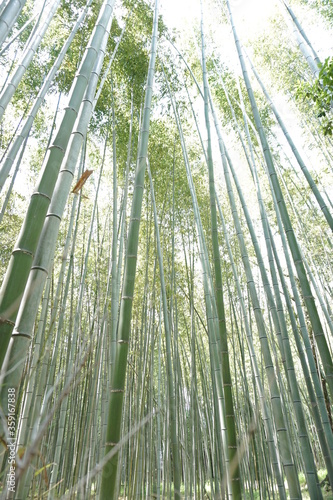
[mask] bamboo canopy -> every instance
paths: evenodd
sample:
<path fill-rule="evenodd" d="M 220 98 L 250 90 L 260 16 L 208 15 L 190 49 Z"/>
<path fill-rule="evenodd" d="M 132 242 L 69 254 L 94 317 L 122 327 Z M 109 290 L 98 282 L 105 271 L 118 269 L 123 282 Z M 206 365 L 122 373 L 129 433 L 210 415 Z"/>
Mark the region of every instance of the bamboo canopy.
<path fill-rule="evenodd" d="M 332 299 L 333 162 L 332 123 L 333 60 L 329 53 L 333 30 L 333 14 L 327 3 L 304 0 L 179 2 L 152 0 L 86 0 L 43 2 L 7 0 L 0 7 L 0 437 L 0 498 L 125 499 L 331 499 L 333 482 L 333 322 Z"/>

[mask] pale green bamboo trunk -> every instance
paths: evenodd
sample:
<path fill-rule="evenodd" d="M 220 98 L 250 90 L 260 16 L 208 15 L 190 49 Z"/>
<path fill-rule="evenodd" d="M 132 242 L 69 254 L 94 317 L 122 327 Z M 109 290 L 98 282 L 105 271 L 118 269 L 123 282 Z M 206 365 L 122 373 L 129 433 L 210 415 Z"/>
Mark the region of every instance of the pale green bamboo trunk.
<path fill-rule="evenodd" d="M 216 427 L 216 440 L 212 439 L 219 455 L 219 460 L 215 467 L 221 470 L 228 482 L 230 491 L 232 490 L 229 471 L 228 444 L 227 437 L 224 397 L 222 376 L 220 364 L 219 347 L 218 340 L 219 334 L 218 320 L 215 301 L 214 289 L 208 259 L 208 253 L 193 180 L 183 133 L 179 116 L 170 87 L 166 78 L 168 89 L 180 138 L 183 156 L 192 202 L 199 243 L 199 253 L 203 276 L 204 292 L 206 314 L 208 329 L 209 345 L 211 377 L 213 389 L 213 400 L 214 402 L 213 411 Z M 218 495 L 220 479 L 218 472 L 215 470 L 215 493 Z M 225 489 L 227 482 L 224 480 L 222 488 Z"/>
<path fill-rule="evenodd" d="M 238 218 L 237 212 L 230 182 L 228 179 L 229 175 L 225 165 L 224 167 L 226 180 L 228 184 L 228 193 L 230 200 L 241 251 L 252 303 L 256 319 L 260 342 L 261 344 L 269 386 L 273 414 L 279 438 L 281 460 L 288 482 L 291 498 L 300 498 L 300 491 L 297 474 L 291 451 L 286 425 L 285 418 L 283 414 L 280 393 L 273 366 L 273 362 L 270 350 L 264 322 L 257 293 L 254 284 L 254 280 L 249 261 L 249 257 L 244 242 L 244 238 Z"/>
<path fill-rule="evenodd" d="M 46 278 L 50 270 L 50 264 L 54 255 L 60 224 L 71 187 L 76 165 L 91 116 L 98 77 L 102 67 L 103 61 L 111 24 L 111 19 L 109 19 L 95 66 L 78 119 L 77 129 L 73 133 L 63 167 L 60 172 L 54 195 L 51 202 L 49 212 L 42 231 L 33 264 L 18 314 L 17 321 L 10 346 L 10 353 L 8 357 L 8 367 L 10 372 L 5 378 L 4 387 L 19 387 L 21 376 L 26 356 L 32 335 L 33 328 Z M 15 370 L 11 370 L 19 361 L 20 365 Z M 6 397 L 6 391 L 1 391 L 2 397 Z"/>
<path fill-rule="evenodd" d="M 82 334 L 80 326 L 83 303 L 84 295 L 86 284 L 85 280 L 88 269 L 88 261 L 97 209 L 97 202 L 101 181 L 105 158 L 104 157 L 101 164 L 92 212 L 90 221 L 88 237 L 82 269 L 78 298 L 75 312 L 73 328 L 73 338 L 71 338 L 70 349 L 68 353 L 68 361 L 65 370 L 65 386 L 69 383 L 78 362 L 77 357 L 77 346 L 83 343 Z M 64 398 L 61 405 L 60 410 L 59 427 L 56 442 L 53 466 L 50 481 L 48 500 L 52 500 L 55 496 L 55 488 L 57 484 L 59 471 L 61 473 L 61 456 L 64 452 L 64 448 L 66 445 L 65 437 L 67 413 L 69 407 L 68 402 L 68 398 Z M 104 39 L 105 46 L 108 38 L 108 29 Z M 92 107 L 92 97 L 87 102 Z M 110 28 L 111 21 L 110 19 L 108 28 Z M 73 401 L 71 406 L 73 409 Z"/>
<path fill-rule="evenodd" d="M 149 167 L 149 163 L 147 167 L 150 183 L 151 195 L 154 213 L 156 241 L 158 256 L 160 276 L 163 310 L 163 315 L 165 331 L 166 347 L 168 382 L 169 404 L 172 454 L 173 458 L 173 473 L 174 499 L 181 499 L 180 493 L 181 477 L 179 451 L 178 444 L 179 440 L 177 433 L 176 411 L 175 396 L 175 390 L 174 377 L 172 365 L 171 340 L 171 332 L 169 322 L 169 314 L 168 310 L 164 276 L 163 261 L 160 240 L 158 223 L 153 184 Z"/>
<path fill-rule="evenodd" d="M 204 92 L 204 102 L 206 127 L 208 139 L 207 152 L 207 160 L 209 176 L 210 210 L 211 208 L 211 230 L 213 251 L 215 278 L 215 291 L 218 320 L 221 351 L 222 375 L 225 400 L 229 460 L 233 466 L 231 477 L 231 491 L 228 492 L 230 497 L 237 499 L 241 499 L 241 484 L 239 464 L 237 453 L 236 424 L 234 410 L 232 390 L 232 381 L 230 371 L 227 333 L 224 306 L 222 277 L 216 211 L 215 186 L 211 142 L 209 115 L 209 91 L 206 64 L 205 55 L 205 46 L 203 28 L 203 12 L 201 12 L 202 61 Z"/>
<path fill-rule="evenodd" d="M 23 55 L 15 70 L 15 72 L 10 81 L 0 96 L 0 121 L 1 121 L 6 109 L 23 77 L 26 70 L 29 66 L 56 12 L 59 6 L 60 0 L 56 0 L 52 5 L 46 19 L 41 27 L 35 35 Z"/>
<path fill-rule="evenodd" d="M 333 398 L 333 365 L 332 360 L 326 340 L 321 321 L 317 310 L 306 273 L 300 250 L 291 223 L 279 182 L 265 133 L 262 124 L 245 64 L 240 43 L 232 19 L 230 7 L 228 0 L 227 4 L 231 20 L 232 28 L 242 70 L 259 136 L 267 166 L 268 172 L 278 204 L 284 228 L 297 272 L 304 300 L 308 311 L 314 334 L 325 372 L 331 395 Z"/>
<path fill-rule="evenodd" d="M 22 27 L 22 28 L 18 30 L 16 34 L 12 37 L 0 51 L 0 56 L 2 56 L 17 38 L 19 38 L 21 35 L 25 30 L 36 18 L 38 14 L 37 13 L 34 15 L 28 20 L 26 22 Z"/>
<path fill-rule="evenodd" d="M 258 366 L 257 357 L 254 346 L 252 331 L 248 320 L 244 298 L 239 280 L 237 271 L 232 252 L 228 236 L 228 232 L 220 205 L 217 199 L 220 216 L 222 222 L 224 235 L 228 250 L 229 257 L 232 267 L 235 281 L 243 315 L 245 329 L 253 372 L 258 389 L 259 400 L 262 412 L 262 416 L 264 423 L 266 433 L 266 437 L 271 457 L 272 468 L 276 479 L 280 498 L 285 499 L 286 495 L 277 453 L 276 442 L 274 438 L 271 415 L 266 401 L 265 394 Z"/>
<path fill-rule="evenodd" d="M 9 150 L 0 171 L 0 193 L 22 144 L 25 139 L 27 138 L 32 125 L 37 113 L 41 106 L 53 80 L 78 30 L 86 16 L 89 7 L 93 0 L 89 0 L 85 8 L 77 21 L 64 45 L 52 67 L 47 75 L 31 109 L 20 130 Z"/>
<path fill-rule="evenodd" d="M 329 211 L 327 206 L 323 198 L 320 193 L 318 188 L 304 162 L 282 119 L 279 113 L 262 82 L 255 68 L 250 60 L 251 68 L 258 81 L 267 100 L 285 136 L 302 171 L 327 221 L 327 222 L 333 232 L 333 218 Z"/>
<path fill-rule="evenodd" d="M 5 8 L 1 14 L 0 19 L 0 47 L 4 41 L 9 33 L 15 22 L 26 2 L 26 0 L 10 0 Z"/>
<path fill-rule="evenodd" d="M 2 365 L 16 318 L 19 307 L 44 223 L 45 218 L 51 199 L 60 168 L 86 87 L 105 33 L 106 27 L 112 15 L 115 0 L 107 0 L 100 11 L 100 15 L 88 46 L 78 73 L 73 83 L 69 103 L 55 139 L 48 152 L 35 192 L 32 196 L 26 216 L 9 264 L 0 292 L 0 364 Z"/>
<path fill-rule="evenodd" d="M 318 64 L 320 64 L 320 61 L 310 42 L 301 26 L 292 10 L 285 0 L 280 0 L 281 4 L 285 7 L 292 21 L 291 28 L 293 32 L 299 48 L 307 62 L 315 78 L 317 78 L 319 74 L 319 69 Z"/>
<path fill-rule="evenodd" d="M 111 321 L 112 327 L 110 349 L 110 356 L 111 364 L 114 364 L 115 356 L 117 335 L 118 313 L 118 304 L 117 281 L 117 234 L 118 230 L 117 223 L 117 172 L 116 149 L 116 126 L 114 106 L 114 101 L 112 104 L 112 112 L 113 132 L 112 136 L 113 140 L 113 197 L 112 224 L 112 253 L 111 258 L 112 262 L 111 271 Z"/>
<path fill-rule="evenodd" d="M 142 126 L 138 151 L 138 156 L 130 222 L 128 234 L 127 249 L 125 263 L 123 292 L 121 300 L 118 328 L 118 338 L 115 362 L 112 369 L 111 388 L 105 453 L 108 453 L 118 442 L 120 438 L 121 421 L 127 361 L 128 345 L 130 338 L 131 317 L 137 259 L 138 241 L 145 174 L 149 132 L 150 113 L 156 56 L 158 29 L 158 0 L 156 0 L 155 4 L 151 53 L 148 73 Z M 118 452 L 103 468 L 102 480 L 100 496 L 101 500 L 115 500 L 114 496 L 117 488 Z"/>
<path fill-rule="evenodd" d="M 267 304 L 272 316 L 275 332 L 278 338 L 282 360 L 285 370 L 286 378 L 289 383 L 289 387 L 294 407 L 296 417 L 296 421 L 302 454 L 305 466 L 305 474 L 307 478 L 308 487 L 311 498 L 321 498 L 321 492 L 317 475 L 312 451 L 309 440 L 307 427 L 304 416 L 298 384 L 296 377 L 289 339 L 287 330 L 287 326 L 283 310 L 275 269 L 273 262 L 272 247 L 275 243 L 270 237 L 269 224 L 261 192 L 261 189 L 256 167 L 252 145 L 248 128 L 246 115 L 240 87 L 239 92 L 244 120 L 247 139 L 251 154 L 251 161 L 249 165 L 256 187 L 258 201 L 260 209 L 262 224 L 273 283 L 275 290 L 275 301 L 271 288 L 261 252 L 252 224 L 242 191 L 234 168 L 229 158 L 228 159 L 229 165 L 241 202 L 250 232 L 261 273 L 267 299 Z"/>

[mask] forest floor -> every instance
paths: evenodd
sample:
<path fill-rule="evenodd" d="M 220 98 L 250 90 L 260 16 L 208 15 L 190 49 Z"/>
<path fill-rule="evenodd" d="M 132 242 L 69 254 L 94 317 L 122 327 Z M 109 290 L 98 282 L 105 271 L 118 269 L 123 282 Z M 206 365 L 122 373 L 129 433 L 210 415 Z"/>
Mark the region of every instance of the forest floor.
<path fill-rule="evenodd" d="M 333 500 L 333 493 L 329 485 L 328 481 L 327 472 L 324 468 L 318 471 L 318 475 L 321 487 L 322 494 L 324 500 Z M 311 498 L 308 492 L 305 478 L 304 474 L 300 473 L 299 478 L 302 495 L 302 500 L 307 500 Z M 256 491 L 250 492 L 249 491 L 245 493 L 244 500 L 260 500 L 260 492 Z M 205 498 L 208 500 L 218 500 L 212 497 L 211 494 L 209 485 L 206 485 L 205 492 L 206 490 L 206 494 Z M 166 499 L 170 497 L 170 493 L 163 495 L 161 490 L 160 498 L 161 500 Z M 119 496 L 118 500 L 127 500 L 127 497 L 123 496 Z M 184 491 L 182 487 L 181 492 L 181 498 L 185 499 Z M 150 498 L 157 498 L 157 496 L 154 496 Z M 173 497 L 172 492 L 171 497 Z"/>

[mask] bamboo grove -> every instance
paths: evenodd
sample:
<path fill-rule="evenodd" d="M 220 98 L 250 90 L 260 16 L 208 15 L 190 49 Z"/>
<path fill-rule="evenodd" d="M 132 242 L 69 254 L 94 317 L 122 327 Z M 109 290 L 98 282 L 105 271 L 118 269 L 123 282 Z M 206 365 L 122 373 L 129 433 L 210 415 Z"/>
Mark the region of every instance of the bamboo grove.
<path fill-rule="evenodd" d="M 170 29 L 164 15 L 168 7 L 158 0 L 6 1 L 0 6 L 0 275 L 0 434 L 0 496 L 4 499 L 48 498 L 151 499 L 271 499 L 332 498 L 333 478 L 332 244 L 333 216 L 333 139 L 324 126 L 318 97 L 315 109 L 307 91 L 313 84 L 329 93 L 328 80 L 318 79 L 326 53 L 316 52 L 319 31 L 332 37 L 333 17 L 325 2 L 271 0 L 273 17 L 254 39 L 247 35 L 240 13 L 244 10 L 250 28 L 249 1 L 198 0 L 183 31 Z M 307 31 L 311 17 L 319 27 L 312 37 Z"/>

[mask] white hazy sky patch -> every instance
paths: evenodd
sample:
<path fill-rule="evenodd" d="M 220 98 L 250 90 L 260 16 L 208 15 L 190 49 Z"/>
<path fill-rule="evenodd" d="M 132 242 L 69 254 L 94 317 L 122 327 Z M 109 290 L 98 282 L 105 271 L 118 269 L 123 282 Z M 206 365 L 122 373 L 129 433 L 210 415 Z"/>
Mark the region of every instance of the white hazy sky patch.
<path fill-rule="evenodd" d="M 233 14 L 238 33 L 241 35 L 244 43 L 249 39 L 253 39 L 261 33 L 268 25 L 268 21 L 281 13 L 280 2 L 277 0 L 230 0 L 230 4 Z M 161 12 L 167 24 L 170 28 L 174 28 L 180 31 L 187 30 L 196 23 L 199 27 L 200 17 L 200 0 L 162 0 L 161 5 Z M 318 22 L 319 18 L 315 15 L 309 16 L 309 11 L 299 6 L 297 12 L 294 7 L 295 14 L 300 14 L 300 20 L 303 27 L 315 46 L 316 50 L 323 59 L 332 53 L 333 47 L 333 39 L 329 30 L 323 29 L 322 22 L 319 30 Z M 207 23 L 209 23 L 211 14 L 211 1 L 204 0 L 204 13 Z M 220 1 L 214 1 L 215 6 L 214 11 L 218 15 Z"/>
<path fill-rule="evenodd" d="M 230 3 L 233 14 L 240 28 L 245 26 L 246 37 L 257 33 L 258 30 L 269 17 L 272 16 L 276 7 L 276 1 L 262 0 L 231 0 Z M 199 0 L 163 0 L 161 8 L 161 12 L 167 24 L 179 30 L 187 26 L 197 19 L 200 19 L 200 4 Z M 207 10 L 206 6 L 207 2 L 204 1 L 204 13 L 206 16 Z"/>
<path fill-rule="evenodd" d="M 181 30 L 189 24 L 193 23 L 194 19 L 200 15 L 200 5 L 198 1 L 184 0 L 164 0 L 161 4 L 161 13 L 167 25 L 171 28 L 175 28 Z"/>
<path fill-rule="evenodd" d="M 242 42 L 246 44 L 249 39 L 253 39 L 261 33 L 268 24 L 269 19 L 278 11 L 277 0 L 230 0 L 230 4 L 238 33 L 242 37 Z M 241 73 L 238 67 L 238 59 L 235 53 L 235 46 L 230 26 L 222 22 L 222 9 L 220 1 L 204 0 L 203 4 L 204 10 L 204 22 L 205 26 L 206 40 L 213 40 L 213 45 L 209 43 L 210 49 L 215 45 L 215 50 L 223 52 L 222 58 L 228 66 L 232 67 L 237 73 Z M 173 28 L 180 32 L 185 32 L 187 36 L 192 38 L 195 30 L 198 32 L 200 28 L 200 0 L 163 0 L 161 6 L 161 13 L 166 23 L 171 29 Z M 196 55 L 200 57 L 200 52 Z"/>
<path fill-rule="evenodd" d="M 230 0 L 231 7 L 237 31 L 243 44 L 248 47 L 248 53 L 252 57 L 252 51 L 249 42 L 254 40 L 269 28 L 271 20 L 278 16 L 280 19 L 282 10 L 279 0 Z M 203 0 L 205 29 L 208 53 L 212 51 L 234 71 L 240 75 L 240 67 L 230 26 L 222 23 L 221 3 L 225 4 L 225 0 Z M 197 34 L 200 29 L 200 0 L 162 0 L 161 12 L 167 25 L 171 28 L 175 28 L 181 35 L 178 44 L 186 46 L 186 40 L 193 39 L 194 29 Z M 333 42 L 332 31 L 325 29 L 323 20 L 313 11 L 298 6 L 293 8 L 319 56 L 323 60 L 332 53 L 332 46 Z M 267 81 L 269 91 L 274 92 L 272 96 L 279 108 L 283 119 L 287 123 L 294 140 L 301 150 L 304 144 L 303 131 L 297 124 L 298 119 L 289 105 L 285 96 L 275 93 Z M 311 151 L 306 147 L 302 154 L 307 157 L 308 164 L 314 171 L 321 168 L 316 152 Z M 293 39 L 293 33 L 286 27 L 286 35 Z M 284 136 L 279 132 L 278 139 L 285 145 Z M 215 143 L 214 152 L 214 157 L 219 158 L 218 150 Z M 196 55 L 200 59 L 200 46 Z M 289 152 L 289 145 L 285 148 Z M 191 58 L 191 53 L 187 57 Z"/>

